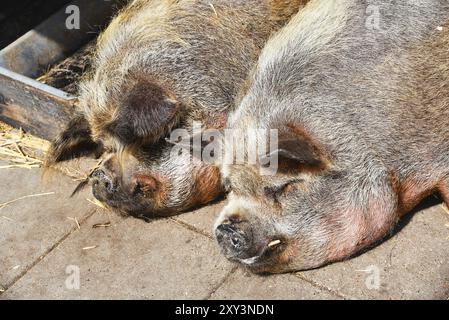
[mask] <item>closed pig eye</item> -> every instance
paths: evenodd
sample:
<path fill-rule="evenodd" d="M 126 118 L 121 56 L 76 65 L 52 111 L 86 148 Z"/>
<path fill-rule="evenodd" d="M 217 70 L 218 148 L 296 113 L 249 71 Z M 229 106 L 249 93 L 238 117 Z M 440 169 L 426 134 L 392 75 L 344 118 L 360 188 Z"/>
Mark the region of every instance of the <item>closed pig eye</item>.
<path fill-rule="evenodd" d="M 279 186 L 272 186 L 264 187 L 264 196 L 268 199 L 277 203 L 281 197 L 286 195 L 291 191 L 295 189 L 298 184 L 303 182 L 303 180 L 301 179 L 295 179 L 297 180 L 290 181 Z"/>

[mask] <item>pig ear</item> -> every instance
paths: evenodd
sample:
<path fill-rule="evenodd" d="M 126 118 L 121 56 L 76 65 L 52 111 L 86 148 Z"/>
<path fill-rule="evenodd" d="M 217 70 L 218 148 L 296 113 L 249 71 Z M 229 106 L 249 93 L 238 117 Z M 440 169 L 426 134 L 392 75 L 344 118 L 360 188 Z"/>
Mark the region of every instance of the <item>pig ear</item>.
<path fill-rule="evenodd" d="M 278 147 L 268 156 L 278 158 L 278 171 L 283 172 L 296 173 L 300 171 L 320 171 L 325 169 L 329 163 L 329 158 L 327 154 L 317 141 L 303 131 L 294 126 L 290 126 L 287 132 L 280 133 L 278 141 Z"/>
<path fill-rule="evenodd" d="M 53 141 L 47 154 L 46 161 L 47 166 L 63 161 L 84 156 L 91 155 L 100 156 L 103 148 L 101 143 L 97 143 L 92 140 L 90 127 L 88 122 L 83 115 L 77 115 L 69 122 L 63 132 Z"/>
<path fill-rule="evenodd" d="M 157 84 L 144 80 L 136 83 L 130 88 L 123 92 L 127 92 L 121 101 L 120 106 L 113 120 L 107 125 L 106 130 L 122 144 L 126 145 L 144 143 L 153 143 L 165 137 L 178 122 L 180 114 L 180 103 L 166 90 Z"/>

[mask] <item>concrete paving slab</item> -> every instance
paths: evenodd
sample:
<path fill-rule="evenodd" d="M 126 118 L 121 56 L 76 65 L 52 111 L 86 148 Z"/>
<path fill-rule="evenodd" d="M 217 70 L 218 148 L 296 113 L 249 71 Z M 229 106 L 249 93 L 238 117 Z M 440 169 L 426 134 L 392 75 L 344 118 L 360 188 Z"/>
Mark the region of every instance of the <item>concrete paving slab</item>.
<path fill-rule="evenodd" d="M 222 257 L 212 235 L 213 223 L 224 205 L 224 201 L 167 219 L 157 220 L 148 223 L 130 218 L 124 219 L 101 209 L 85 200 L 92 197 L 89 187 L 73 200 L 68 197 L 77 182 L 57 172 L 49 185 L 42 184 L 40 169 L 0 169 L 0 203 L 33 194 L 56 193 L 43 196 L 23 199 L 13 203 L 0 210 L 0 299 L 50 298 L 71 299 L 175 299 L 179 298 L 196 299 L 328 299 L 351 298 L 378 299 L 449 299 L 449 210 L 445 212 L 439 204 L 412 215 L 409 222 L 390 239 L 356 258 L 316 270 L 287 275 L 265 276 L 253 275 L 242 269 L 236 269 Z M 94 165 L 93 161 L 69 164 L 66 174 L 81 178 Z M 81 227 L 79 231 L 74 220 L 68 218 L 76 218 Z M 77 276 L 79 270 L 79 289 L 77 289 Z"/>
<path fill-rule="evenodd" d="M 74 198 L 69 197 L 76 185 L 72 179 L 60 174 L 55 174 L 53 182 L 46 185 L 41 182 L 41 169 L 1 169 L 0 174 L 0 203 L 12 201 L 22 197 L 32 196 L 15 201 L 0 209 L 0 287 L 6 289 L 17 279 L 55 246 L 62 239 L 77 228 L 75 218 L 80 222 L 95 211 L 95 207 L 84 199 L 90 196 L 84 192 Z M 45 194 L 38 196 L 34 195 Z"/>
<path fill-rule="evenodd" d="M 222 282 L 231 270 L 231 266 L 220 254 L 216 245 L 209 238 L 191 231 L 167 219 L 148 223 L 130 218 L 124 219 L 112 214 L 96 213 L 82 225 L 80 231 L 72 234 L 60 245 L 0 297 L 8 299 L 44 298 L 55 299 L 160 299 L 200 299 L 208 297 Z M 112 226 L 93 228 L 97 224 L 107 225 L 110 221 Z M 79 273 L 79 283 L 76 278 Z"/>
<path fill-rule="evenodd" d="M 290 274 L 281 275 L 263 276 L 255 275 L 239 268 L 236 272 L 231 275 L 223 285 L 217 291 L 212 294 L 211 299 L 222 299 L 227 300 L 231 299 L 254 300 L 296 300 L 341 299 L 339 296 L 327 291 L 314 286 L 294 275 Z"/>
<path fill-rule="evenodd" d="M 449 230 L 447 226 L 449 222 L 449 214 L 444 211 L 440 205 L 436 205 L 413 215 L 410 221 L 390 239 L 364 254 L 347 261 L 330 265 L 324 268 L 300 273 L 302 277 L 329 289 L 338 292 L 347 297 L 369 299 L 449 299 Z"/>
<path fill-rule="evenodd" d="M 175 216 L 174 215 L 174 219 L 190 226 L 202 233 L 209 236 L 209 237 L 213 237 L 213 226 L 215 221 L 222 209 L 226 204 L 226 199 L 201 208 L 197 210 L 190 212 L 185 213 Z"/>

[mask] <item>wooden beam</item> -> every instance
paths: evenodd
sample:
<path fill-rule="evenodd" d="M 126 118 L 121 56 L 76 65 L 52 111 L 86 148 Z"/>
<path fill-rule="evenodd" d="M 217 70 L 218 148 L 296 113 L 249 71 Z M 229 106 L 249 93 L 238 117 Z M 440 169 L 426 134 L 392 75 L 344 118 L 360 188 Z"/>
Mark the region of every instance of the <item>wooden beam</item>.
<path fill-rule="evenodd" d="M 65 23 L 67 18 L 66 7 L 64 7 L 39 25 L 35 29 L 31 30 L 8 46 L 0 51 L 0 120 L 5 122 L 15 127 L 21 127 L 26 131 L 45 139 L 50 140 L 54 139 L 68 121 L 74 112 L 76 98 L 62 91 L 32 79 L 38 77 L 41 72 L 70 54 L 93 37 L 110 18 L 114 12 L 127 2 L 123 0 L 111 0 L 107 1 L 99 0 L 74 0 L 69 3 L 78 6 L 81 14 L 81 22 L 80 29 L 71 30 L 67 29 Z"/>
<path fill-rule="evenodd" d="M 15 127 L 22 127 L 24 130 L 44 139 L 51 140 L 61 131 L 74 112 L 74 108 L 76 103 L 76 98 L 69 95 L 64 92 L 8 70 L 4 68 L 0 67 L 0 120 Z"/>

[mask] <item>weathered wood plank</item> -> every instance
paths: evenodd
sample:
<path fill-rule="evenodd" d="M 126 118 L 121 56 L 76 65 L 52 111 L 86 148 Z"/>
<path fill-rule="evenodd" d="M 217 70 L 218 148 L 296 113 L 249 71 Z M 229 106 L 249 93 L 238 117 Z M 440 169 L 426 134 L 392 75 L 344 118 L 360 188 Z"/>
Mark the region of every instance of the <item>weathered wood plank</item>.
<path fill-rule="evenodd" d="M 64 92 L 31 79 L 36 77 L 50 66 L 73 52 L 89 39 L 93 37 L 110 18 L 113 13 L 127 2 L 126 0 L 74 0 L 69 3 L 78 6 L 81 15 L 79 29 L 67 29 L 65 23 L 68 16 L 64 7 L 32 30 L 28 32 L 6 48 L 0 51 L 0 120 L 16 127 L 21 127 L 25 130 L 37 136 L 50 140 L 54 138 L 68 120 L 73 112 L 76 99 Z M 67 0 L 50 0 L 66 4 Z"/>
<path fill-rule="evenodd" d="M 24 130 L 44 139 L 52 140 L 63 127 L 73 113 L 76 99 L 64 92 L 43 84 L 36 81 L 0 67 L 0 120 L 5 122 L 15 127 L 22 127 Z"/>

